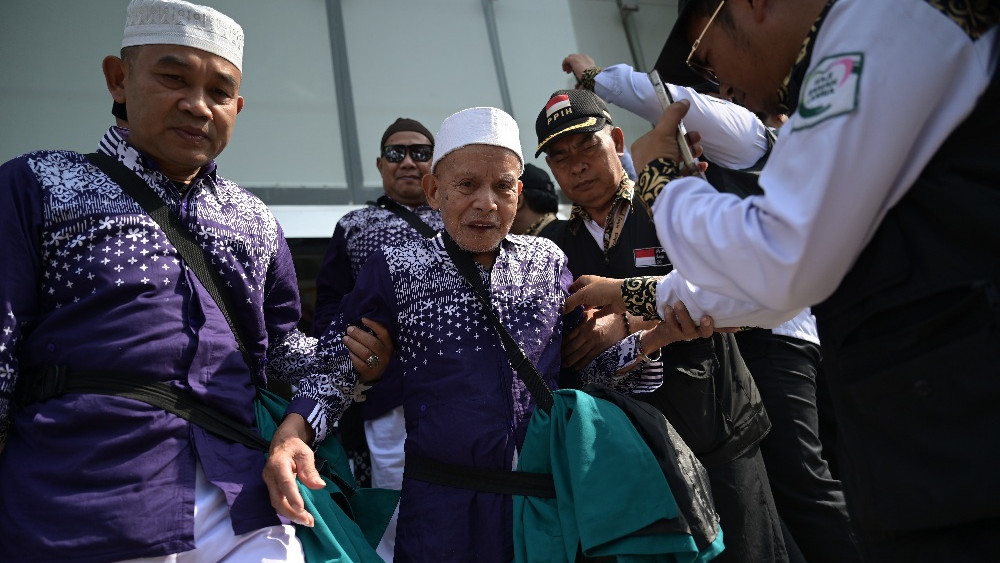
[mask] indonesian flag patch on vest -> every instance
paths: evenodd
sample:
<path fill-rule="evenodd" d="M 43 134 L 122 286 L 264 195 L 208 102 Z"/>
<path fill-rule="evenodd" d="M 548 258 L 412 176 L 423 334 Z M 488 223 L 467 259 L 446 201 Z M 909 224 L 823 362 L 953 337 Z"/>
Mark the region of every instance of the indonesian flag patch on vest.
<path fill-rule="evenodd" d="M 649 248 L 634 249 L 635 267 L 641 267 L 666 266 L 670 265 L 665 250 L 661 247 L 653 247 Z"/>

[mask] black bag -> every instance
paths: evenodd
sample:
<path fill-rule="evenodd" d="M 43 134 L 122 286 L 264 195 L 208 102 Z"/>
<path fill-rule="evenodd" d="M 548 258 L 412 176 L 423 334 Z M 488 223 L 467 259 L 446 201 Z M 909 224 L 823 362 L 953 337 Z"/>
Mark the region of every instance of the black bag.
<path fill-rule="evenodd" d="M 642 402 L 620 392 L 599 384 L 589 383 L 582 386 L 582 391 L 594 397 L 611 402 L 620 408 L 636 429 L 639 435 L 651 450 L 665 476 L 679 508 L 689 529 L 685 531 L 691 534 L 699 550 L 703 550 L 715 540 L 719 527 L 719 518 L 715 511 L 709 478 L 702 464 L 658 409 L 647 403 Z"/>

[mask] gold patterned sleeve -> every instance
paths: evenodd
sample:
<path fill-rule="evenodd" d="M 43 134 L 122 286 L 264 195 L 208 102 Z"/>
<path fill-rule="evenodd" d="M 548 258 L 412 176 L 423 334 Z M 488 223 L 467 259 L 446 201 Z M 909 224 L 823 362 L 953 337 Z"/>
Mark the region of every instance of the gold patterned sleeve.
<path fill-rule="evenodd" d="M 578 82 L 578 87 L 594 92 L 595 87 L 595 78 L 603 69 L 602 67 L 594 66 L 586 69 L 582 72 Z"/>
<path fill-rule="evenodd" d="M 622 281 L 621 288 L 622 298 L 628 312 L 634 315 L 639 316 L 646 320 L 660 320 L 656 305 L 656 288 L 661 276 L 628 277 Z"/>
<path fill-rule="evenodd" d="M 652 206 L 656 198 L 667 183 L 682 176 L 678 163 L 665 158 L 658 158 L 644 167 L 636 183 L 636 189 L 647 213 L 652 217 Z"/>

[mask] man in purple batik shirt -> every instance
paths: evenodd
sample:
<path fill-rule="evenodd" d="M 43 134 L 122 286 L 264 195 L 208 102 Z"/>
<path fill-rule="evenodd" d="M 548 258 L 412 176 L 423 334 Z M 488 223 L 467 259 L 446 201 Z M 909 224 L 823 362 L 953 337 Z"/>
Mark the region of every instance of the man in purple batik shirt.
<path fill-rule="evenodd" d="M 513 369 L 495 327 L 445 249 L 445 235 L 454 241 L 460 253 L 467 252 L 488 291 L 493 309 L 551 388 L 556 388 L 564 323 L 572 324 L 573 315 L 564 315 L 563 306 L 572 279 L 563 253 L 551 241 L 531 236 L 508 235 L 516 211 L 523 165 L 517 125 L 509 115 L 495 108 L 469 108 L 446 118 L 437 135 L 431 171 L 422 181 L 430 206 L 440 210 L 446 233 L 375 251 L 362 268 L 354 291 L 345 298 L 339 312 L 320 341 L 319 355 L 333 363 L 336 373 L 351 373 L 352 362 L 340 336 L 363 316 L 385 324 L 396 344 L 402 371 L 406 463 L 397 529 L 395 561 L 506 563 L 513 558 L 513 515 L 510 495 L 430 482 L 411 472 L 418 466 L 445 464 L 461 474 L 471 467 L 505 473 L 513 470 L 535 402 Z M 672 341 L 705 336 L 689 318 L 663 322 L 652 330 L 631 335 L 595 359 L 582 378 L 638 393 L 656 388 L 663 378 L 657 361 L 647 378 L 642 350 L 653 350 Z M 312 429 L 301 426 L 301 418 L 285 421 L 274 439 L 264 478 L 272 483 L 290 483 L 275 504 L 280 513 L 292 518 L 305 517 L 292 472 L 308 486 L 316 486 L 309 445 Z M 317 396 L 304 394 L 291 402 L 296 412 L 310 413 Z"/>
<path fill-rule="evenodd" d="M 315 341 L 295 329 L 301 315 L 293 260 L 278 222 L 261 201 L 217 173 L 215 159 L 226 145 L 243 102 L 241 95 L 243 31 L 235 21 L 212 9 L 175 0 L 133 0 L 128 9 L 121 57 L 107 57 L 102 65 L 114 101 L 127 104 L 128 128 L 111 127 L 100 142 L 98 152 L 114 157 L 158 194 L 196 239 L 228 285 L 235 304 L 234 321 L 248 333 L 247 351 L 255 370 L 249 369 L 223 314 L 163 232 L 139 204 L 81 153 L 43 150 L 18 157 L 0 167 L 0 298 L 4 308 L 0 329 L 0 561 L 113 561 L 142 557 L 161 562 L 180 552 L 199 560 L 302 561 L 302 550 L 293 528 L 279 521 L 262 478 L 265 454 L 218 437 L 177 416 L 137 400 L 111 395 L 70 393 L 29 401 L 15 401 L 15 392 L 42 380 L 42 373 L 58 365 L 69 373 L 98 372 L 161 381 L 193 395 L 220 413 L 252 428 L 255 388 L 273 378 L 291 382 L 303 375 L 333 373 L 315 361 Z M 299 381 L 303 390 L 317 389 L 328 419 L 335 420 L 353 393 L 353 380 L 317 377 Z"/>

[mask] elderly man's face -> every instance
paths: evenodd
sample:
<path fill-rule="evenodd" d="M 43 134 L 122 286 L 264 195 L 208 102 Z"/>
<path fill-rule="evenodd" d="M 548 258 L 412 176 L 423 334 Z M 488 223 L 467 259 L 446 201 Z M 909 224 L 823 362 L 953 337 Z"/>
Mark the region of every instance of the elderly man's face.
<path fill-rule="evenodd" d="M 128 107 L 129 140 L 136 147 L 153 158 L 164 173 L 173 180 L 187 181 L 197 174 L 200 168 L 218 156 L 228 144 L 237 115 L 243 107 L 243 99 L 239 94 L 241 73 L 234 65 L 222 57 L 191 47 L 172 45 L 146 45 L 137 48 L 131 62 L 122 62 L 120 87 L 112 91 L 117 101 L 126 102 Z"/>
<path fill-rule="evenodd" d="M 495 257 L 494 252 L 509 231 L 515 215 L 521 186 L 519 179 L 521 162 L 512 150 L 491 145 L 469 145 L 447 155 L 436 165 L 435 172 L 424 177 L 423 185 L 429 205 L 440 210 L 445 229 L 461 248 L 473 252 L 480 263 L 491 266 Z"/>
<path fill-rule="evenodd" d="M 430 171 L 430 161 L 415 161 L 411 153 L 408 149 L 402 162 L 393 163 L 383 156 L 377 158 L 377 167 L 383 179 L 383 186 L 386 193 L 398 202 L 407 205 L 414 206 L 424 203 L 425 195 L 421 186 L 422 177 Z M 385 145 L 431 145 L 431 141 L 423 134 L 412 131 L 401 131 L 388 136 Z"/>

